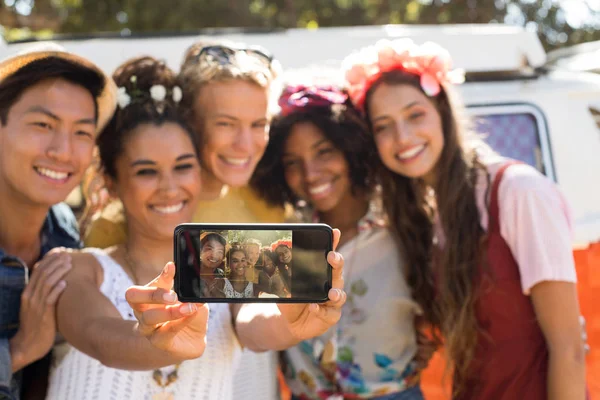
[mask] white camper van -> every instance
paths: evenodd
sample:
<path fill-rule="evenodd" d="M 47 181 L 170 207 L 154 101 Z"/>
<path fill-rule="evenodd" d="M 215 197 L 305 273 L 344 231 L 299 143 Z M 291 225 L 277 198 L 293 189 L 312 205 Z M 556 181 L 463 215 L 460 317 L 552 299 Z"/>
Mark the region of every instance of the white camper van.
<path fill-rule="evenodd" d="M 565 48 L 555 50 L 548 53 L 548 59 L 547 64 L 561 68 L 575 71 L 600 73 L 600 41 L 594 41 L 580 44 Z"/>
<path fill-rule="evenodd" d="M 477 117 L 477 123 L 487 135 L 487 141 L 500 153 L 533 165 L 560 185 L 573 209 L 575 221 L 574 249 L 580 282 L 579 289 L 582 311 L 587 320 L 589 342 L 591 349 L 588 359 L 588 379 L 593 396 L 600 396 L 600 308 L 593 309 L 592 293 L 600 291 L 600 75 L 568 70 L 547 63 L 547 56 L 536 34 L 517 27 L 492 24 L 488 25 L 394 26 L 277 30 L 265 32 L 255 32 L 230 30 L 202 32 L 202 36 L 217 36 L 231 40 L 264 46 L 280 60 L 286 72 L 286 79 L 297 80 L 311 75 L 319 79 L 341 79 L 338 69 L 343 58 L 353 50 L 384 38 L 411 37 L 417 42 L 434 41 L 449 49 L 456 67 L 467 70 L 467 82 L 459 88 L 470 114 Z M 146 36 L 66 38 L 57 41 L 69 50 L 89 58 L 110 73 L 121 63 L 132 56 L 147 54 L 165 59 L 177 71 L 184 52 L 201 35 L 179 35 L 175 36 Z M 439 381 L 439 364 L 434 364 L 425 376 L 427 399 L 444 398 L 436 386 Z M 0 47 L 0 58 L 22 49 L 26 42 Z"/>

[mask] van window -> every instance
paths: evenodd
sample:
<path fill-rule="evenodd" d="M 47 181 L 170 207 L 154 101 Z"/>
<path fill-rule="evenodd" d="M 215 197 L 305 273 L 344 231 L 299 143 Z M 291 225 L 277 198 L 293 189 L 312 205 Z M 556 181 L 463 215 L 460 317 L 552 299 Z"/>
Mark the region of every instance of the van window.
<path fill-rule="evenodd" d="M 473 119 L 474 128 L 489 145 L 501 155 L 521 161 L 534 167 L 543 173 L 554 179 L 551 154 L 545 122 L 539 109 L 529 105 L 502 105 L 500 106 L 475 106 L 468 109 Z"/>

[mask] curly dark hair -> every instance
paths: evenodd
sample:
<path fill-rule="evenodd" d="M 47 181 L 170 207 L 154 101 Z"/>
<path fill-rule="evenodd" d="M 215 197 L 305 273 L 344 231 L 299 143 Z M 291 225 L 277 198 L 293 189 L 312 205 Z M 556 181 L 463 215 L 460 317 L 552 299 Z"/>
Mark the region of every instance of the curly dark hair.
<path fill-rule="evenodd" d="M 311 106 L 284 116 L 278 116 L 273 119 L 270 130 L 270 140 L 263 156 L 250 182 L 251 187 L 270 204 L 277 206 L 282 206 L 286 203 L 296 204 L 300 199 L 295 196 L 285 180 L 284 169 L 282 161 L 282 150 L 294 126 L 303 123 L 311 123 L 320 130 L 327 140 L 342 152 L 348 164 L 353 193 L 362 191 L 370 192 L 374 186 L 375 166 L 378 162 L 377 154 L 367 126 L 358 111 L 348 102 L 339 108 L 328 106 Z"/>
<path fill-rule="evenodd" d="M 118 108 L 107 126 L 98 137 L 97 142 L 101 164 L 104 172 L 109 176 L 115 178 L 116 174 L 115 163 L 124 150 L 124 144 L 129 134 L 138 126 L 142 124 L 153 124 L 159 126 L 167 122 L 175 123 L 183 127 L 194 144 L 194 148 L 198 151 L 197 138 L 193 131 L 182 116 L 179 108 L 172 98 L 172 91 L 175 86 L 180 86 L 176 74 L 164 62 L 148 56 L 142 56 L 127 61 L 114 72 L 113 79 L 118 87 L 124 87 L 126 91 L 132 98 L 131 103 L 124 108 Z M 150 96 L 150 88 L 155 85 L 162 85 L 168 91 L 165 100 L 161 104 L 162 109 L 158 107 L 156 102 Z M 141 93 L 137 97 L 135 93 Z"/>
<path fill-rule="evenodd" d="M 94 204 L 94 199 L 100 198 L 100 192 L 105 189 L 103 173 L 116 180 L 116 162 L 123 152 L 125 144 L 133 130 L 141 124 L 151 124 L 160 126 L 166 123 L 175 123 L 182 127 L 192 142 L 195 152 L 199 154 L 198 139 L 181 114 L 179 105 L 173 100 L 173 90 L 174 86 L 180 86 L 176 74 L 164 62 L 148 56 L 143 56 L 128 60 L 114 71 L 113 79 L 118 87 L 125 88 L 126 93 L 130 96 L 132 102 L 123 108 L 117 108 L 111 119 L 96 139 L 99 156 L 88 170 L 83 181 L 83 190 L 86 202 L 86 207 L 80 221 L 80 230 L 85 233 L 94 215 L 96 206 L 102 209 L 106 204 Z M 160 104 L 151 99 L 150 88 L 155 85 L 161 85 L 165 88 L 167 93 L 165 99 Z"/>
<path fill-rule="evenodd" d="M 274 266 L 276 266 L 278 262 L 278 255 L 269 248 L 271 247 L 263 247 L 261 250 L 263 257 L 264 260 L 268 259 L 267 258 L 271 260 Z"/>
<path fill-rule="evenodd" d="M 246 258 L 248 256 L 246 250 L 241 246 L 233 246 L 227 251 L 226 255 L 227 265 L 229 266 L 231 262 L 231 257 L 234 253 L 239 252 L 243 253 Z"/>

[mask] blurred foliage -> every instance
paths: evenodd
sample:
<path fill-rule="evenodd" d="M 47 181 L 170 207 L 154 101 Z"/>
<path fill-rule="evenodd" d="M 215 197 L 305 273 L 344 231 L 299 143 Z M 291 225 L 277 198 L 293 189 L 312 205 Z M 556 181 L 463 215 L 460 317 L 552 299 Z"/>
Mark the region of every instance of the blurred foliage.
<path fill-rule="evenodd" d="M 269 246 L 278 240 L 283 239 L 292 240 L 292 231 L 286 231 L 274 230 L 270 231 L 266 230 L 251 231 L 245 230 L 230 230 L 228 233 L 228 238 L 227 240 L 229 244 L 237 243 L 241 244 L 245 243 L 249 239 L 253 239 L 257 240 L 261 242 L 263 247 L 265 246 Z"/>
<path fill-rule="evenodd" d="M 547 50 L 566 45 L 600 39 L 600 7 L 597 0 L 169 0 L 0 0 L 0 25 L 5 26 L 5 37 L 9 40 L 20 39 L 31 36 L 47 36 L 49 32 L 73 34 L 108 32 L 136 33 L 155 32 L 183 32 L 212 27 L 243 27 L 276 28 L 334 26 L 351 26 L 395 23 L 412 24 L 477 23 L 501 22 L 524 26 L 538 32 Z M 580 17 L 573 17 L 574 12 Z"/>

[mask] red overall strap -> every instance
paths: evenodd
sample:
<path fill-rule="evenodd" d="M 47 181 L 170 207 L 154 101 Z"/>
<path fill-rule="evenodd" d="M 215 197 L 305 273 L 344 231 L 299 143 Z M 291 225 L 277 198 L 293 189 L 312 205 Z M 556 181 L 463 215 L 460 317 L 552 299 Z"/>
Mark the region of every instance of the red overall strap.
<path fill-rule="evenodd" d="M 491 197 L 490 201 L 489 214 L 489 232 L 499 233 L 499 213 L 498 196 L 499 188 L 503 175 L 507 168 L 512 165 L 519 164 L 523 164 L 520 162 L 515 160 L 511 160 L 502 165 L 497 172 L 492 185 Z"/>

